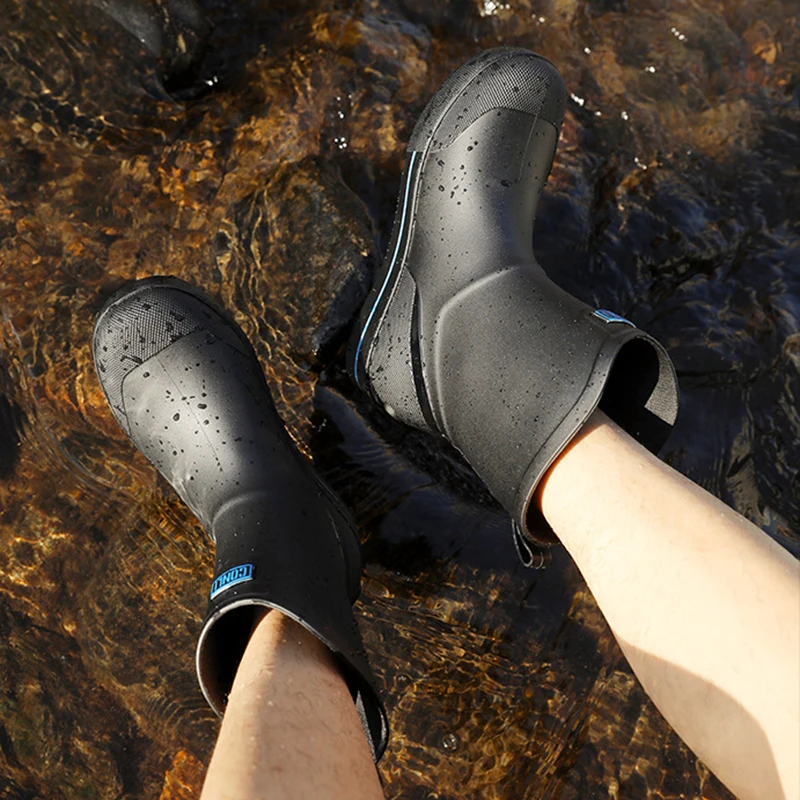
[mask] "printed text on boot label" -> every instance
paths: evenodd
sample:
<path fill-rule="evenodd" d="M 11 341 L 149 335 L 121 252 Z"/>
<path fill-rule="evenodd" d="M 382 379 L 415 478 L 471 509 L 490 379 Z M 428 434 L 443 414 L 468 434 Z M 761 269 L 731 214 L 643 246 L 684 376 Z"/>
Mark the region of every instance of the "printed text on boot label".
<path fill-rule="evenodd" d="M 254 568 L 252 564 L 245 564 L 230 569 L 225 572 L 216 578 L 212 584 L 211 588 L 210 599 L 214 599 L 218 594 L 234 585 L 247 581 L 252 580 L 253 576 Z"/>

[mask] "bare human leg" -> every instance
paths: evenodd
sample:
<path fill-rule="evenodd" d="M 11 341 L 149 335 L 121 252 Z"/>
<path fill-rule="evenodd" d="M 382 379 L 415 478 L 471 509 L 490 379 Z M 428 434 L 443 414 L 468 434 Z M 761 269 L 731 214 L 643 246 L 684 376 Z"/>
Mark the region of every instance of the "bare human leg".
<path fill-rule="evenodd" d="M 800 562 L 750 522 L 648 452 L 600 412 L 596 412 L 548 472 L 537 493 L 542 512 L 576 562 L 643 687 L 679 735 L 740 800 L 800 799 Z"/>
<path fill-rule="evenodd" d="M 355 706 L 333 655 L 318 639 L 280 612 L 272 611 L 258 618 L 237 672 L 203 790 L 202 800 L 337 800 L 382 800 L 384 795 Z"/>

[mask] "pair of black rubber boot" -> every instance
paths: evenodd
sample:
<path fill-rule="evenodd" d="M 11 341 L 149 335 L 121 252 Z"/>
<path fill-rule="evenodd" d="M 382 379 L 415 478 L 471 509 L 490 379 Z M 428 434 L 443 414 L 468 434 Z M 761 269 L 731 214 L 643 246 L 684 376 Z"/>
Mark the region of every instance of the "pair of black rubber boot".
<path fill-rule="evenodd" d="M 349 360 L 357 383 L 397 419 L 447 439 L 460 450 L 512 517 L 521 557 L 527 559 L 527 540 L 553 541 L 552 532 L 531 503 L 535 488 L 550 465 L 598 405 L 653 452 L 662 446 L 677 413 L 677 385 L 671 362 L 660 344 L 611 311 L 591 309 L 554 285 L 536 263 L 531 245 L 537 200 L 550 170 L 564 112 L 565 88 L 551 63 L 524 49 L 486 51 L 457 70 L 430 101 L 412 133 L 391 244 L 360 319 Z M 376 760 L 387 746 L 388 724 L 351 610 L 359 591 L 361 564 L 357 531 L 347 512 L 292 444 L 277 414 L 253 348 L 232 318 L 199 290 L 173 278 L 158 277 L 129 284 L 108 301 L 97 319 L 93 347 L 99 378 L 114 414 L 133 442 L 165 476 L 209 532 L 216 545 L 217 564 L 196 658 L 200 685 L 211 706 L 221 715 L 259 606 L 281 610 L 320 638 L 338 657 Z"/>

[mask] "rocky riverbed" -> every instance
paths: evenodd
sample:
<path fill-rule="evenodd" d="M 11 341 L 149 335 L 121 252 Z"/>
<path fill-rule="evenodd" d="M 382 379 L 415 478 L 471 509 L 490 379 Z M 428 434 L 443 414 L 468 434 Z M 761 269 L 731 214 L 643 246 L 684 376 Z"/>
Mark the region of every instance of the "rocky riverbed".
<path fill-rule="evenodd" d="M 199 284 L 230 308 L 254 343 L 289 431 L 351 508 L 361 528 L 366 566 L 358 617 L 391 714 L 393 736 L 380 768 L 388 797 L 406 800 L 643 798 L 720 800 L 732 797 L 672 732 L 638 685 L 576 568 L 560 548 L 542 553 L 538 571 L 518 565 L 507 518 L 458 455 L 430 437 L 403 429 L 360 394 L 344 370 L 344 346 L 388 237 L 407 138 L 428 97 L 456 66 L 483 48 L 506 44 L 535 49 L 559 66 L 570 93 L 558 154 L 537 217 L 534 249 L 550 277 L 587 302 L 622 313 L 665 343 L 679 371 L 683 405 L 663 457 L 800 555 L 800 140 L 800 10 L 795 2 L 616 0 L 361 0 L 349 4 L 331 0 L 0 0 L 0 797 L 7 798 L 195 798 L 218 730 L 194 680 L 194 649 L 212 572 L 213 546 L 174 493 L 127 440 L 108 410 L 92 365 L 90 344 L 95 315 L 107 297 L 129 279 L 168 273 Z"/>

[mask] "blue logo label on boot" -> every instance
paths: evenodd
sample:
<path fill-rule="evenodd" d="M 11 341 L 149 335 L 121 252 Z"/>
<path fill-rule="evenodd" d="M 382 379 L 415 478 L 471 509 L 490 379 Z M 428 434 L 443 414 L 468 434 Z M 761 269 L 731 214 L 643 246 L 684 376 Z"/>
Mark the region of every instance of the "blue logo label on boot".
<path fill-rule="evenodd" d="M 636 327 L 632 322 L 621 316 L 611 311 L 604 309 L 598 309 L 593 312 L 593 315 L 601 319 L 607 323 L 613 322 L 626 324 L 632 327 Z"/>
<path fill-rule="evenodd" d="M 210 599 L 212 600 L 223 591 L 237 584 L 252 580 L 255 567 L 251 564 L 244 564 L 230 569 L 219 576 L 213 581 L 211 588 Z"/>

